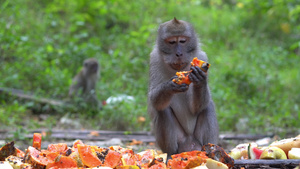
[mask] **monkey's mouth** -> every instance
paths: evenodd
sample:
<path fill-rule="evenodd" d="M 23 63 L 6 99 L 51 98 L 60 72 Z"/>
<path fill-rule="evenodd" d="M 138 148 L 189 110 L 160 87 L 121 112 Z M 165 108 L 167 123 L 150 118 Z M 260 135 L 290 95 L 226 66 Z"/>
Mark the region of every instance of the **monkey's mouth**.
<path fill-rule="evenodd" d="M 98 70 L 98 66 L 97 65 L 93 65 L 93 67 L 91 69 L 93 73 L 96 73 Z"/>
<path fill-rule="evenodd" d="M 181 70 L 187 66 L 187 63 L 173 63 L 169 65 L 175 70 Z"/>

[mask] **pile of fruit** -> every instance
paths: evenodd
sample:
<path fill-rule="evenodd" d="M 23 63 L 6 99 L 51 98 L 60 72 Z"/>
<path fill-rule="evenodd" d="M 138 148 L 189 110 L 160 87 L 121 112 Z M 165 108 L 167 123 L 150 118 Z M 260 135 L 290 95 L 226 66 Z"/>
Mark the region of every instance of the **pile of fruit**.
<path fill-rule="evenodd" d="M 7 143 L 7 144 L 0 148 L 0 168 L 11 169 L 54 169 L 67 168 L 71 169 L 84 168 L 105 168 L 128 169 L 165 169 L 169 168 L 176 169 L 188 168 L 213 169 L 224 169 L 233 167 L 234 161 L 222 148 L 216 145 L 210 144 L 203 146 L 203 151 L 196 151 L 186 152 L 179 154 L 172 155 L 172 157 L 166 165 L 166 154 L 159 153 L 155 150 L 149 149 L 139 153 L 134 153 L 132 149 L 125 148 L 118 146 L 113 146 L 106 148 L 84 144 L 81 140 L 74 141 L 72 147 L 68 147 L 66 143 L 49 144 L 47 150 L 41 149 L 42 134 L 38 133 L 34 133 L 33 138 L 33 144 L 27 148 L 25 152 L 22 151 L 14 146 L 14 142 Z"/>
<path fill-rule="evenodd" d="M 222 147 L 212 144 L 203 145 L 202 151 L 190 151 L 172 155 L 167 163 L 167 154 L 151 149 L 136 153 L 131 149 L 118 146 L 113 146 L 106 148 L 84 144 L 81 140 L 74 141 L 72 147 L 68 147 L 66 143 L 49 144 L 47 149 L 41 149 L 42 137 L 41 133 L 34 133 L 32 146 L 28 147 L 25 152 L 15 147 L 13 141 L 0 148 L 0 169 L 60 169 L 64 168 L 75 169 L 84 169 L 88 168 L 93 169 L 101 168 L 106 169 L 112 168 L 119 169 L 190 169 L 225 169 L 234 167 L 234 159 L 269 159 L 273 160 L 280 159 L 300 159 L 300 135 L 296 137 L 273 142 L 273 143 L 265 147 L 258 147 L 256 143 L 247 143 L 238 145 L 227 154 Z"/>
<path fill-rule="evenodd" d="M 232 158 L 237 159 L 300 159 L 300 135 L 297 136 L 292 138 L 290 138 L 277 141 L 276 141 L 267 146 L 261 147 L 260 147 L 255 143 L 246 143 L 237 145 L 229 154 Z"/>

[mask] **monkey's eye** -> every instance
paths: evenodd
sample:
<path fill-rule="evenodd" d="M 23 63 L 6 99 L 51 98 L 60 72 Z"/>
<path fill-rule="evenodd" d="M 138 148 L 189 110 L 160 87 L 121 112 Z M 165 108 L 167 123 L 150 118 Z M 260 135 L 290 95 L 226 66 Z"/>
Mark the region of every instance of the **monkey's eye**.
<path fill-rule="evenodd" d="M 185 41 L 187 40 L 181 40 L 178 42 L 183 43 L 187 42 Z"/>
<path fill-rule="evenodd" d="M 179 39 L 179 43 L 184 43 L 188 40 L 185 38 L 184 38 L 180 37 Z"/>
<path fill-rule="evenodd" d="M 168 42 L 170 43 L 168 44 L 175 44 L 177 42 L 172 40 Z"/>
<path fill-rule="evenodd" d="M 170 37 L 166 39 L 165 42 L 172 45 L 177 43 L 177 37 Z"/>

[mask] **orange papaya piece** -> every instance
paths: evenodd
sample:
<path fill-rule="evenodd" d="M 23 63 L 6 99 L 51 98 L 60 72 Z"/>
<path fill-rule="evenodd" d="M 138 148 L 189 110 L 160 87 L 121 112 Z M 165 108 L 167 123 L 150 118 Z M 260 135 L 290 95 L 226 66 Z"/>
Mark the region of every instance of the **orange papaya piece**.
<path fill-rule="evenodd" d="M 207 72 L 210 66 L 210 64 L 202 60 L 200 60 L 196 57 L 192 59 L 194 60 L 191 62 L 191 66 L 198 66 L 202 71 Z"/>
<path fill-rule="evenodd" d="M 24 157 L 25 155 L 25 153 L 21 150 L 17 148 L 16 147 L 17 155 L 15 156 L 20 157 Z"/>
<path fill-rule="evenodd" d="M 60 169 L 56 166 L 52 166 L 54 167 L 48 168 L 51 169 Z"/>
<path fill-rule="evenodd" d="M 109 148 L 109 149 L 117 152 L 121 154 L 121 160 L 119 165 L 122 166 L 131 166 L 136 165 L 136 160 L 132 157 L 134 157 L 134 153 L 132 149 L 125 148 L 118 146 L 112 146 L 110 147 Z"/>
<path fill-rule="evenodd" d="M 84 144 L 81 140 L 77 140 L 73 142 L 72 151 L 77 151 L 77 146 L 80 145 L 84 145 Z"/>
<path fill-rule="evenodd" d="M 41 133 L 34 133 L 33 136 L 33 142 L 32 147 L 37 148 L 35 149 L 41 150 L 41 145 L 42 137 Z"/>
<path fill-rule="evenodd" d="M 130 154 L 134 155 L 134 153 L 132 149 L 125 148 L 120 146 L 110 146 L 109 149 L 112 150 L 119 152 L 121 155 L 126 154 Z"/>
<path fill-rule="evenodd" d="M 52 161 L 54 161 L 60 154 L 57 152 L 49 152 L 46 154 L 46 158 Z"/>
<path fill-rule="evenodd" d="M 91 168 L 99 166 L 103 165 L 102 164 L 102 162 L 100 160 L 97 156 L 96 152 L 91 148 L 92 147 L 87 145 L 81 144 L 77 144 L 77 147 L 80 158 L 81 159 L 83 164 Z"/>
<path fill-rule="evenodd" d="M 121 153 L 117 151 L 109 149 L 110 148 L 103 148 L 96 146 L 91 146 L 91 147 L 96 153 L 98 158 L 102 163 L 101 167 L 102 166 L 114 168 L 123 162 L 121 162 L 121 157 L 122 157 Z"/>
<path fill-rule="evenodd" d="M 79 167 L 83 167 L 84 165 L 82 162 L 82 161 L 78 152 L 79 151 L 76 151 L 72 152 L 69 156 L 69 157 L 74 159 L 77 163 L 78 168 Z"/>
<path fill-rule="evenodd" d="M 136 160 L 137 160 L 136 163 L 137 165 L 142 167 L 143 168 L 148 168 L 148 167 L 152 162 L 154 160 L 155 154 L 154 150 L 152 150 L 148 149 L 148 150 L 143 151 L 134 155 Z"/>
<path fill-rule="evenodd" d="M 24 159 L 25 163 L 28 163 L 32 165 L 34 167 L 32 168 L 39 169 L 45 169 L 46 165 L 50 162 L 53 162 L 45 157 L 44 156 L 40 151 L 35 148 L 31 146 L 29 146 L 26 151 Z"/>
<path fill-rule="evenodd" d="M 104 164 L 103 166 L 114 168 L 120 164 L 122 155 L 118 152 L 111 150 L 109 150 L 107 155 L 105 157 Z"/>
<path fill-rule="evenodd" d="M 121 165 L 124 166 L 136 165 L 136 161 L 137 161 L 134 155 L 130 154 L 126 154 L 128 155 L 122 155 L 121 161 Z"/>
<path fill-rule="evenodd" d="M 197 166 L 201 165 L 201 164 L 206 162 L 207 157 L 205 152 L 194 150 L 196 151 L 184 152 L 179 154 L 171 155 L 172 159 L 169 160 L 167 166 L 169 167 L 167 168 L 178 169 L 189 168 L 193 168 Z"/>
<path fill-rule="evenodd" d="M 176 72 L 176 74 L 177 78 L 173 79 L 172 81 L 176 83 L 182 85 L 180 84 L 185 84 L 189 85 L 191 82 L 188 76 L 189 76 L 189 75 L 191 71 L 179 71 L 181 72 Z"/>
<path fill-rule="evenodd" d="M 155 164 L 148 168 L 151 169 L 167 169 L 167 167 L 165 163 L 157 163 L 159 164 Z"/>
<path fill-rule="evenodd" d="M 152 162 L 149 167 L 149 169 L 167 169 L 167 167 L 162 158 L 155 158 Z"/>
<path fill-rule="evenodd" d="M 65 155 L 68 148 L 67 144 L 65 143 L 60 143 L 56 144 L 50 144 L 48 145 L 48 149 L 46 149 L 50 152 L 58 152 L 60 154 Z"/>
<path fill-rule="evenodd" d="M 135 165 L 127 165 L 125 166 L 117 166 L 116 169 L 139 169 L 141 168 Z"/>
<path fill-rule="evenodd" d="M 65 155 L 60 155 L 56 157 L 54 161 L 47 164 L 46 169 L 50 169 L 51 167 L 64 168 L 76 168 L 77 166 L 77 162 L 73 159 L 71 157 L 63 156 Z"/>

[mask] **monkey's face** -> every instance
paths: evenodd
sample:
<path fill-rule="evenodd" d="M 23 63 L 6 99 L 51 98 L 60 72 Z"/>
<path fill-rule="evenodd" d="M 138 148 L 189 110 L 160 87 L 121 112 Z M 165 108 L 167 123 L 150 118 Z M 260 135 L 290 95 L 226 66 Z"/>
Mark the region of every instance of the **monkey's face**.
<path fill-rule="evenodd" d="M 90 59 L 89 59 L 85 61 L 84 62 L 84 66 L 83 64 L 85 72 L 87 75 L 91 75 L 96 74 L 98 73 L 99 67 L 98 61 Z"/>
<path fill-rule="evenodd" d="M 194 56 L 192 53 L 195 49 L 197 45 L 194 44 L 196 44 L 195 42 L 191 42 L 191 38 L 186 36 L 172 36 L 163 40 L 159 46 L 161 52 L 163 52 L 163 59 L 166 64 L 167 64 L 173 69 L 177 71 L 182 70 L 189 66 L 191 61 Z"/>
<path fill-rule="evenodd" d="M 164 23 L 160 25 L 158 32 L 157 46 L 162 55 L 164 63 L 171 67 L 172 69 L 177 71 L 186 70 L 189 68 L 190 63 L 195 56 L 194 52 L 197 48 L 198 44 L 198 40 L 193 28 L 190 24 L 184 21 L 174 19 Z"/>

